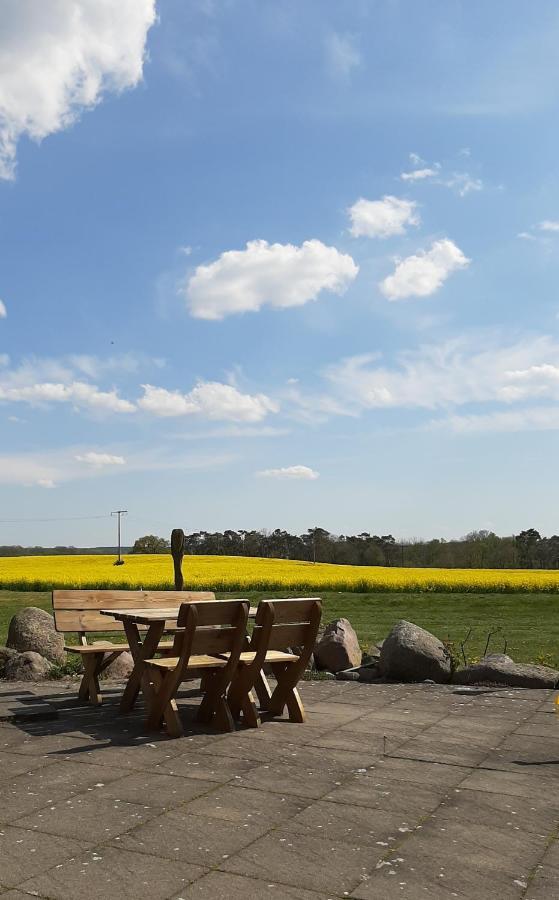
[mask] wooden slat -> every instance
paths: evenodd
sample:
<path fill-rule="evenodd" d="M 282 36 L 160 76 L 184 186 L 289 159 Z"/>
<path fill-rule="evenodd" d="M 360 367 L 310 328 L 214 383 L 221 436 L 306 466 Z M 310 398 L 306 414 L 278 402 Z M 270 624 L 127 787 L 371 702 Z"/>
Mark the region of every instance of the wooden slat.
<path fill-rule="evenodd" d="M 203 654 L 191 656 L 188 664 L 187 669 L 195 669 L 208 667 L 219 668 L 223 668 L 227 664 L 227 660 Z M 174 669 L 178 662 L 178 658 L 174 657 L 169 657 L 162 659 L 152 659 L 147 662 L 148 666 L 153 666 L 162 669 Z"/>
<path fill-rule="evenodd" d="M 231 650 L 236 630 L 233 626 L 223 628 L 198 628 L 194 634 L 192 654 L 216 654 L 225 652 Z"/>
<path fill-rule="evenodd" d="M 206 602 L 197 606 L 197 626 L 226 625 L 234 624 L 238 619 L 241 604 L 249 605 L 249 601 L 238 599 L 221 601 Z M 181 626 L 186 624 L 188 609 L 184 609 L 178 616 L 178 624 Z"/>
<path fill-rule="evenodd" d="M 123 623 L 108 616 L 102 615 L 99 611 L 61 610 L 54 610 L 56 630 L 63 632 L 104 632 L 123 631 Z M 176 618 L 174 614 L 172 619 L 165 620 L 165 630 L 176 630 L 177 626 Z"/>
<path fill-rule="evenodd" d="M 260 602 L 264 603 L 268 603 L 272 604 L 274 611 L 274 625 L 292 623 L 309 623 L 312 612 L 318 602 L 320 604 L 320 598 L 313 597 L 311 598 L 275 599 Z"/>
<path fill-rule="evenodd" d="M 176 624 L 180 608 L 174 608 L 166 606 L 162 606 L 151 609 L 119 608 L 99 609 L 98 614 L 104 617 L 108 620 L 125 621 L 130 621 L 146 626 L 156 622 L 167 620 L 171 620 Z M 94 610 L 91 614 L 95 614 Z"/>
<path fill-rule="evenodd" d="M 150 608 L 154 606 L 179 607 L 184 602 L 199 602 L 215 600 L 215 593 L 207 591 L 202 592 L 188 591 L 144 591 L 82 590 L 57 590 L 52 592 L 53 609 L 75 609 L 82 610 L 86 609 L 117 608 Z"/>
<path fill-rule="evenodd" d="M 307 624 L 283 624 L 272 627 L 270 638 L 267 649 L 272 650 L 285 650 L 287 647 L 304 646 L 308 638 L 310 626 Z M 257 640 L 258 625 L 253 632 L 253 637 Z"/>

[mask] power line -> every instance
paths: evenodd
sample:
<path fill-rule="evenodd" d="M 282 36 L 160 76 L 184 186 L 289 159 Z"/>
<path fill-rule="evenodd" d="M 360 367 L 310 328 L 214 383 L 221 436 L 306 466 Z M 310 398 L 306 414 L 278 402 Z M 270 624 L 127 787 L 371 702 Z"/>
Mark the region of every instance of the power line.
<path fill-rule="evenodd" d="M 76 521 L 94 520 L 105 519 L 111 516 L 106 514 L 105 515 L 70 517 L 37 518 L 25 518 L 3 519 L 0 520 L 0 525 L 9 525 L 21 523 L 47 522 Z"/>

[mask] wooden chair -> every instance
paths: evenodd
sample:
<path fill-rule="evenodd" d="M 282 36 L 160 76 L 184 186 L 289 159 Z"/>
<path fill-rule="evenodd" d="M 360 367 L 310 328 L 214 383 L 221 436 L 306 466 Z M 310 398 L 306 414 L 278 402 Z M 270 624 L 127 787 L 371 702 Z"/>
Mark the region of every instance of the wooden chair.
<path fill-rule="evenodd" d="M 87 635 L 93 633 L 124 632 L 123 624 L 107 616 L 101 615 L 99 610 L 124 608 L 135 609 L 169 608 L 177 609 L 185 602 L 214 601 L 216 596 L 211 592 L 71 590 L 70 590 L 57 590 L 52 593 L 53 612 L 56 630 L 60 632 L 77 632 L 80 643 L 76 645 L 65 645 L 64 649 L 68 652 L 81 654 L 85 671 L 78 692 L 79 699 L 88 699 L 95 705 L 101 704 L 102 700 L 99 682 L 99 676 L 113 660 L 129 648 L 129 643 L 116 643 L 109 640 L 97 640 L 88 645 Z M 168 651 L 173 649 L 173 642 L 160 642 L 157 650 Z"/>
<path fill-rule="evenodd" d="M 296 686 L 304 672 L 314 649 L 321 618 L 321 602 L 319 598 L 301 598 L 263 601 L 259 604 L 254 629 L 246 650 L 240 654 L 238 669 L 228 694 L 229 705 L 232 715 L 237 719 L 241 714 L 246 725 L 257 728 L 260 723 L 260 717 L 252 691 L 257 691 L 261 706 L 261 714 L 268 718 L 281 715 L 287 705 L 290 721 L 305 722 L 304 708 Z M 262 670 L 265 662 L 269 664 L 278 682 L 272 693 Z M 286 648 L 291 648 L 291 652 L 286 652 Z"/>
<path fill-rule="evenodd" d="M 175 638 L 181 647 L 179 656 L 146 660 L 146 667 L 153 686 L 153 696 L 151 700 L 147 723 L 148 729 L 158 729 L 164 721 L 168 734 L 174 737 L 182 736 L 183 731 L 175 698 L 178 688 L 183 681 L 200 676 L 202 680 L 203 698 L 197 714 L 197 721 L 213 725 L 222 731 L 235 731 L 235 723 L 228 704 L 227 692 L 236 669 L 245 640 L 249 609 L 248 601 L 234 600 L 182 605 L 177 624 L 185 630 Z"/>

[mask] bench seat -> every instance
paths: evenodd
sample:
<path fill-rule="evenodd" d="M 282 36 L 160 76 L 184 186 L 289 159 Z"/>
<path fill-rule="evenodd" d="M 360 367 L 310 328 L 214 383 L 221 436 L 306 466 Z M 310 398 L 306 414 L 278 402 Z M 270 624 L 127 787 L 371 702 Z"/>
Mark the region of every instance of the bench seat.
<path fill-rule="evenodd" d="M 202 654 L 190 656 L 188 663 L 188 669 L 194 669 L 210 667 L 215 668 L 225 667 L 228 661 L 224 658 Z M 146 660 L 146 665 L 155 667 L 162 670 L 175 669 L 179 662 L 179 657 L 166 657 L 161 659 L 157 658 Z"/>
<path fill-rule="evenodd" d="M 109 641 L 100 641 L 90 645 L 65 645 L 64 650 L 68 652 L 73 652 L 82 654 L 101 653 L 121 653 L 130 649 L 128 643 L 113 643 Z M 172 650 L 174 646 L 174 642 L 170 641 L 161 641 L 158 646 L 158 650 Z"/>

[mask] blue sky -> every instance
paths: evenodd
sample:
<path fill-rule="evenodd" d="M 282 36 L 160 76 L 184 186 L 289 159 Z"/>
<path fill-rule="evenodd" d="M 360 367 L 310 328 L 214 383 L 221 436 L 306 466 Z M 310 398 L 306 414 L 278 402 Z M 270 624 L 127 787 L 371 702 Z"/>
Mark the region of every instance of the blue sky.
<path fill-rule="evenodd" d="M 318 524 L 336 533 L 391 532 L 397 537 L 456 536 L 479 527 L 510 534 L 529 526 L 556 533 L 559 409 L 559 182 L 557 161 L 559 85 L 559 10 L 551 0 L 533 10 L 518 0 L 502 3 L 384 0 L 121 0 L 1 0 L 0 16 L 0 542 L 102 544 L 115 540 L 111 509 L 128 508 L 124 540 L 172 529 L 287 528 L 297 532 Z"/>

